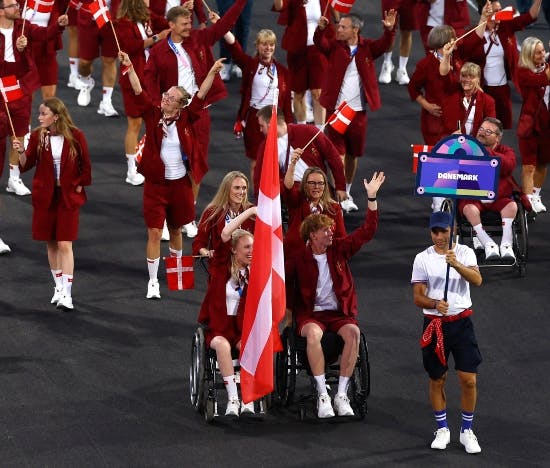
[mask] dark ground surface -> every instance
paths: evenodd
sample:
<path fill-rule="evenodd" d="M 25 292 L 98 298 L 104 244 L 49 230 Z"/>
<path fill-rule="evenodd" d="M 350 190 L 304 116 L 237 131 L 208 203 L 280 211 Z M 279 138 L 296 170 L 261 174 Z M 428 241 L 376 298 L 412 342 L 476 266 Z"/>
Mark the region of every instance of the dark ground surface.
<path fill-rule="evenodd" d="M 359 180 L 383 169 L 388 178 L 379 195 L 380 225 L 376 238 L 352 260 L 361 307 L 360 323 L 368 338 L 373 382 L 368 414 L 364 421 L 298 421 L 293 410 L 274 409 L 263 421 L 233 422 L 222 419 L 208 425 L 189 405 L 188 372 L 190 344 L 205 286 L 204 274 L 198 273 L 195 291 L 168 292 L 161 272 L 161 301 L 145 301 L 147 274 L 144 251 L 146 235 L 141 214 L 141 189 L 124 184 L 125 165 L 122 142 L 126 118 L 107 119 L 95 113 L 101 95 L 96 87 L 90 108 L 76 107 L 76 93 L 64 86 L 68 71 L 63 61 L 59 96 L 69 104 L 75 121 L 87 133 L 92 157 L 94 183 L 88 190 L 89 201 L 82 211 L 80 237 L 75 246 L 74 313 L 61 313 L 48 303 L 53 289 L 44 246 L 30 238 L 31 197 L 16 197 L 0 191 L 1 235 L 14 252 L 0 258 L 0 463 L 4 467 L 211 466 L 499 466 L 547 466 L 550 457 L 548 389 L 550 385 L 548 334 L 550 328 L 548 274 L 550 270 L 550 214 L 540 216 L 530 227 L 530 250 L 526 276 L 521 278 L 511 269 L 483 269 L 484 284 L 473 292 L 476 330 L 484 358 L 479 375 L 479 398 L 474 427 L 484 452 L 477 456 L 467 455 L 457 441 L 460 417 L 456 376 L 450 375 L 448 387 L 448 413 L 452 442 L 444 453 L 429 450 L 434 423 L 427 395 L 427 379 L 422 368 L 418 343 L 421 326 L 420 311 L 414 307 L 409 282 L 414 255 L 429 244 L 429 234 L 426 226 L 430 201 L 412 195 L 414 182 L 408 145 L 420 142 L 418 105 L 409 102 L 405 89 L 394 83 L 381 88 L 383 109 L 370 115 L 367 154 L 361 161 L 353 192 L 361 212 L 345 217 L 350 230 L 362 220 L 366 202 Z M 231 97 L 214 106 L 210 159 L 211 170 L 205 178 L 198 207 L 200 212 L 213 194 L 224 173 L 235 168 L 248 172 L 241 141 L 234 140 L 231 131 L 238 104 L 238 82 L 229 83 Z M 268 1 L 255 2 L 253 36 L 259 27 L 275 27 L 276 16 L 267 11 Z M 369 5 L 365 36 L 376 37 L 379 33 L 378 5 Z M 549 39 L 548 26 L 541 21 L 524 34 Z M 419 57 L 418 36 L 409 72 Z M 122 110 L 120 94 L 115 90 L 114 105 Z M 512 132 L 507 132 L 504 142 L 515 145 Z M 516 119 L 519 107 L 515 96 Z M 6 173 L 0 184 L 6 186 Z"/>

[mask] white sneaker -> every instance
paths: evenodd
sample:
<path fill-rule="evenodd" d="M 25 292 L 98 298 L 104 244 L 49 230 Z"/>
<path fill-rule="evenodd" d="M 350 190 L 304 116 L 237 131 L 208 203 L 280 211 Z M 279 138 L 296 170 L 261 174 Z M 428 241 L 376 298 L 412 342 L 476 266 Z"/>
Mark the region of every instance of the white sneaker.
<path fill-rule="evenodd" d="M 337 394 L 334 398 L 334 407 L 338 416 L 354 416 L 354 412 L 350 405 L 350 401 L 347 395 L 343 394 Z"/>
<path fill-rule="evenodd" d="M 159 299 L 161 298 L 160 293 L 160 287 L 159 283 L 157 279 L 150 279 L 148 283 L 148 288 L 146 298 L 149 299 Z"/>
<path fill-rule="evenodd" d="M 144 176 L 136 171 L 127 171 L 125 182 L 129 184 L 134 186 L 138 186 L 143 184 L 145 180 Z"/>
<path fill-rule="evenodd" d="M 513 249 L 512 244 L 507 242 L 508 243 L 502 243 L 500 246 L 500 257 L 503 259 L 508 259 L 515 260 L 516 258 Z"/>
<path fill-rule="evenodd" d="M 168 241 L 170 237 L 170 236 L 166 221 L 165 220 L 163 227 L 161 237 L 161 241 Z"/>
<path fill-rule="evenodd" d="M 73 310 L 73 306 L 72 297 L 66 294 L 67 293 L 62 293 L 57 303 L 57 309 L 69 310 Z"/>
<path fill-rule="evenodd" d="M 68 79 L 67 86 L 67 87 L 72 88 L 79 90 L 79 83 L 78 76 L 75 74 L 70 74 Z"/>
<path fill-rule="evenodd" d="M 485 259 L 488 260 L 494 260 L 499 258 L 500 256 L 500 252 L 498 246 L 493 242 L 488 242 L 485 246 Z"/>
<path fill-rule="evenodd" d="M 379 75 L 378 81 L 381 83 L 385 84 L 389 84 L 391 81 L 391 74 L 394 69 L 394 67 L 393 63 L 389 62 L 383 62 L 383 63 L 380 74 Z"/>
<path fill-rule="evenodd" d="M 545 212 L 547 211 L 545 205 L 542 203 L 540 195 L 536 195 L 532 194 L 534 195 L 529 196 L 530 202 L 531 200 L 532 209 L 537 213 Z"/>
<path fill-rule="evenodd" d="M 255 412 L 254 403 L 253 401 L 248 403 L 241 402 L 240 411 L 240 413 L 241 415 L 246 414 L 254 414 Z"/>
<path fill-rule="evenodd" d="M 193 222 L 187 224 L 182 227 L 182 232 L 185 233 L 188 238 L 195 238 L 198 232 L 198 228 L 197 225 L 195 221 L 191 221 Z"/>
<path fill-rule="evenodd" d="M 434 433 L 435 437 L 431 444 L 432 449 L 444 450 L 450 442 L 450 431 L 447 427 L 439 429 Z"/>
<path fill-rule="evenodd" d="M 483 250 L 483 248 L 484 248 L 479 239 L 477 236 L 473 236 L 472 239 L 473 246 L 474 250 Z"/>
<path fill-rule="evenodd" d="M 465 451 L 470 454 L 481 453 L 481 448 L 474 433 L 472 429 L 467 429 L 460 433 L 460 443 L 465 447 Z"/>
<path fill-rule="evenodd" d="M 97 111 L 97 113 L 103 115 L 107 117 L 117 117 L 120 115 L 117 111 L 113 106 L 111 101 L 106 101 L 102 100 Z"/>
<path fill-rule="evenodd" d="M 406 70 L 402 68 L 398 68 L 396 72 L 396 76 L 395 78 L 399 85 L 408 85 L 410 80 L 410 79 Z"/>
<path fill-rule="evenodd" d="M 78 89 L 80 89 L 79 94 L 77 98 L 77 104 L 84 107 L 89 105 L 91 101 L 91 92 L 94 87 L 95 83 L 94 79 L 90 77 L 86 82 L 79 79 Z"/>
<path fill-rule="evenodd" d="M 431 203 L 432 212 L 437 212 L 441 211 L 441 208 L 445 199 L 444 197 L 432 197 L 432 205 Z"/>
<path fill-rule="evenodd" d="M 223 68 L 220 71 L 220 76 L 222 80 L 222 81 L 227 82 L 230 80 L 231 76 L 231 68 L 232 68 L 231 64 L 223 64 Z"/>
<path fill-rule="evenodd" d="M 0 254 L 4 254 L 9 253 L 11 252 L 11 248 L 0 238 Z"/>
<path fill-rule="evenodd" d="M 330 418 L 335 416 L 335 414 L 331 404 L 330 396 L 326 393 L 324 393 L 319 395 L 318 400 L 318 418 Z"/>
<path fill-rule="evenodd" d="M 234 64 L 233 65 L 231 70 L 231 74 L 238 79 L 241 79 L 242 77 L 242 71 L 240 67 Z"/>
<path fill-rule="evenodd" d="M 25 185 L 20 177 L 9 177 L 8 182 L 6 189 L 7 192 L 14 193 L 19 196 L 29 195 L 31 192 Z"/>
<path fill-rule="evenodd" d="M 352 211 L 358 211 L 358 207 L 357 206 L 354 202 L 352 197 L 350 195 L 349 198 L 340 202 L 343 211 L 347 212 L 348 213 Z"/>
<path fill-rule="evenodd" d="M 63 290 L 61 287 L 54 287 L 54 293 L 51 299 L 51 304 L 58 304 L 61 298 Z"/>
<path fill-rule="evenodd" d="M 236 399 L 232 399 L 228 401 L 226 409 L 225 416 L 231 416 L 238 417 L 239 415 L 239 411 L 240 403 L 238 398 Z"/>

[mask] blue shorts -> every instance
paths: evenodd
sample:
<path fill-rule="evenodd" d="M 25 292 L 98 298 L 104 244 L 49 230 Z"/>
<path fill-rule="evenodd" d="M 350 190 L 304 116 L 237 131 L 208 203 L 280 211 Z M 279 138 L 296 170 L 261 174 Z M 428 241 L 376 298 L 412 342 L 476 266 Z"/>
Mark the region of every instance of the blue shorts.
<path fill-rule="evenodd" d="M 449 355 L 452 354 L 455 362 L 455 370 L 472 373 L 477 373 L 477 368 L 482 361 L 482 357 L 480 353 L 474 331 L 474 327 L 470 317 L 466 317 L 453 322 L 442 322 L 444 341 L 445 356 L 448 364 Z M 442 377 L 448 371 L 448 365 L 444 366 L 439 359 L 435 351 L 436 340 L 435 339 L 427 346 L 422 348 L 423 364 L 431 379 L 436 380 Z M 429 325 L 430 319 L 424 318 L 423 331 Z"/>

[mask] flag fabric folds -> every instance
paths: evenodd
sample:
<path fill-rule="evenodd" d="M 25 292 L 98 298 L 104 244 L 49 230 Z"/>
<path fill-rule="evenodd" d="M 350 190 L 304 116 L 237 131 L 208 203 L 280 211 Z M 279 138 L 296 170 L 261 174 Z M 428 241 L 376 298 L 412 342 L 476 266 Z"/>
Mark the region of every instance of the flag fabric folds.
<path fill-rule="evenodd" d="M 27 5 L 28 9 L 31 9 L 37 12 L 44 13 L 50 13 L 53 11 L 53 7 L 55 2 L 55 0 L 28 0 Z"/>
<path fill-rule="evenodd" d="M 183 256 L 181 257 L 165 257 L 167 284 L 169 289 L 172 290 L 194 289 L 194 260 L 192 256 Z"/>
<path fill-rule="evenodd" d="M 111 21 L 110 13 L 108 8 L 103 0 L 96 0 L 90 4 L 88 8 L 94 19 L 98 27 L 101 28 Z"/>
<path fill-rule="evenodd" d="M 491 20 L 496 21 L 508 21 L 513 19 L 515 14 L 513 7 L 509 6 L 493 14 L 491 18 Z"/>
<path fill-rule="evenodd" d="M 0 78 L 0 91 L 5 102 L 11 102 L 20 99 L 24 96 L 23 90 L 21 88 L 16 76 L 14 75 L 9 75 Z"/>
<path fill-rule="evenodd" d="M 349 13 L 351 9 L 353 6 L 355 0 L 331 0 L 331 5 L 333 9 L 337 11 L 345 14 Z"/>
<path fill-rule="evenodd" d="M 327 121 L 330 126 L 336 131 L 341 134 L 344 134 L 347 128 L 353 119 L 356 113 L 356 111 L 349 106 L 345 100 L 340 105 L 330 117 Z"/>
<path fill-rule="evenodd" d="M 433 146 L 427 145 L 416 144 L 412 144 L 411 146 L 413 154 L 413 157 L 412 172 L 416 174 L 417 173 L 418 159 L 420 153 L 425 152 L 431 152 Z"/>
<path fill-rule="evenodd" d="M 137 164 L 141 161 L 145 144 L 146 139 L 146 135 L 145 133 L 139 141 L 136 147 L 136 151 L 135 156 Z"/>
<path fill-rule="evenodd" d="M 274 105 L 265 147 L 258 200 L 258 210 L 255 225 L 254 250 L 246 299 L 240 353 L 242 399 L 245 403 L 259 399 L 273 390 L 273 353 L 282 349 L 278 331 L 278 324 L 283 319 L 286 306 L 280 192 L 278 160 L 276 107 Z"/>

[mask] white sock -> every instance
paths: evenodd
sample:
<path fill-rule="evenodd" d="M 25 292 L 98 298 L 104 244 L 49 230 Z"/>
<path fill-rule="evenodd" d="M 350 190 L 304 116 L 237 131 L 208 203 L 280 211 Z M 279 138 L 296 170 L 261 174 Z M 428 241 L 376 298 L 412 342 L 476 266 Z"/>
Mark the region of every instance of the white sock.
<path fill-rule="evenodd" d="M 86 84 L 90 84 L 91 82 L 91 75 L 85 76 L 79 75 L 78 77 L 82 82 Z"/>
<path fill-rule="evenodd" d="M 55 287 L 58 289 L 61 289 L 62 285 L 62 270 L 60 269 L 55 269 L 57 270 L 51 269 L 51 273 L 55 283 Z"/>
<path fill-rule="evenodd" d="M 541 188 L 542 187 L 533 187 L 533 194 L 537 196 L 540 196 Z"/>
<path fill-rule="evenodd" d="M 111 102 L 112 99 L 113 87 L 105 87 L 104 85 L 103 90 L 102 100 L 105 102 Z"/>
<path fill-rule="evenodd" d="M 182 254 L 182 250 L 177 250 L 170 247 L 169 246 L 170 257 L 172 257 L 181 258 Z"/>
<path fill-rule="evenodd" d="M 126 154 L 127 161 L 128 171 L 134 173 L 137 171 L 136 162 L 136 154 Z"/>
<path fill-rule="evenodd" d="M 72 75 L 78 75 L 78 69 L 79 59 L 74 57 L 69 57 L 69 61 L 70 73 Z"/>
<path fill-rule="evenodd" d="M 235 379 L 235 375 L 234 374 L 232 375 L 223 377 L 224 384 L 226 388 L 228 396 L 228 400 L 231 400 L 238 399 L 238 395 L 237 386 Z"/>
<path fill-rule="evenodd" d="M 314 376 L 316 383 L 318 394 L 326 394 L 327 392 L 326 385 L 325 374 L 320 374 L 322 375 Z"/>
<path fill-rule="evenodd" d="M 493 241 L 483 228 L 483 227 L 481 223 L 474 226 L 473 227 L 473 228 L 476 233 L 476 235 L 483 246 L 485 248 L 486 244 Z"/>
<path fill-rule="evenodd" d="M 384 62 L 387 63 L 391 63 L 392 56 L 392 52 L 387 52 L 383 54 L 384 56 Z"/>
<path fill-rule="evenodd" d="M 150 280 L 157 280 L 158 271 L 160 258 L 152 259 L 147 258 L 147 262 Z"/>
<path fill-rule="evenodd" d="M 73 275 L 66 274 L 62 274 L 62 283 L 64 291 L 66 295 L 71 296 L 72 285 L 73 281 Z"/>
<path fill-rule="evenodd" d="M 409 57 L 400 56 L 399 59 L 399 68 L 402 69 L 406 69 L 406 68 L 408 61 Z"/>
<path fill-rule="evenodd" d="M 352 183 L 346 183 L 346 192 L 349 196 L 350 194 Z"/>
<path fill-rule="evenodd" d="M 513 218 L 502 218 L 502 224 L 503 232 L 502 236 L 501 243 L 506 243 L 513 244 L 513 235 L 512 228 Z"/>
<path fill-rule="evenodd" d="M 338 389 L 337 393 L 340 394 L 347 395 L 347 389 L 349 381 L 349 377 L 340 376 L 339 379 Z"/>
<path fill-rule="evenodd" d="M 13 179 L 17 179 L 20 178 L 20 170 L 18 165 L 14 165 L 10 164 L 9 167 L 9 177 Z"/>

